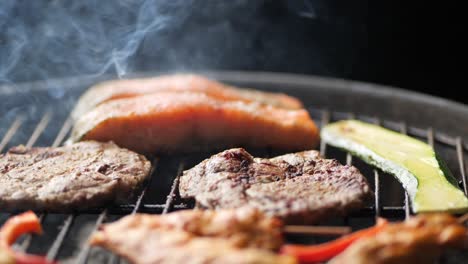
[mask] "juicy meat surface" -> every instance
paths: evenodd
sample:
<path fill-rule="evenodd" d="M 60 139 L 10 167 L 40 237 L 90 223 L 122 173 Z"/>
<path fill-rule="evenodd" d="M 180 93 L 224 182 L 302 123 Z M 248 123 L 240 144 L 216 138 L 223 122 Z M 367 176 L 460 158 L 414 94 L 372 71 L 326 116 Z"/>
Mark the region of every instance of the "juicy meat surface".
<path fill-rule="evenodd" d="M 23 146 L 14 147 L 4 154 L 0 154 L 0 209 L 5 210 L 27 210 L 68 211 L 84 209 L 103 205 L 111 201 L 120 202 L 126 201 L 133 192 L 148 176 L 150 169 L 150 162 L 143 156 L 125 149 L 120 148 L 112 143 L 103 143 L 88 141 L 61 147 L 49 147 L 27 148 Z"/>
<path fill-rule="evenodd" d="M 91 244 L 104 247 L 128 259 L 133 263 L 295 263 L 294 259 L 284 256 L 280 256 L 274 253 L 282 243 L 281 229 L 283 224 L 277 219 L 268 217 L 254 209 L 209 211 L 195 210 L 186 210 L 163 215 L 151 215 L 139 214 L 127 216 L 116 222 L 103 225 L 91 238 Z"/>
<path fill-rule="evenodd" d="M 182 152 L 204 149 L 239 146 L 260 147 L 269 147 L 286 150 L 301 150 L 313 148 L 318 144 L 319 136 L 317 128 L 306 110 L 292 110 L 277 108 L 256 103 L 247 103 L 239 101 L 221 101 L 203 94 L 195 93 L 160 93 L 136 97 L 118 99 L 101 104 L 81 117 L 75 124 L 72 135 L 74 141 L 85 140 L 112 141 L 120 146 L 143 153 Z"/>
<path fill-rule="evenodd" d="M 317 151 L 308 151 L 284 155 L 269 159 L 253 158 L 245 149 L 237 148 L 224 151 L 209 158 L 189 170 L 185 171 L 180 179 L 179 191 L 182 198 L 195 198 L 198 207 L 211 209 L 236 208 L 247 206 L 257 208 L 271 216 L 281 217 L 287 222 L 295 222 L 310 223 L 319 221 L 331 214 L 342 214 L 351 209 L 361 206 L 366 198 L 370 195 L 371 191 L 364 176 L 353 166 L 343 166 L 335 160 L 322 158 Z"/>
<path fill-rule="evenodd" d="M 373 237 L 359 240 L 353 244 L 342 253 L 333 259 L 329 264 L 371 264 L 389 264 L 412 263 L 416 264 L 431 263 L 435 263 L 440 256 L 443 250 L 450 248 L 468 249 L 468 231 L 466 227 L 458 222 L 453 216 L 446 214 L 428 214 L 426 215 L 419 215 L 411 218 L 407 221 L 401 223 L 391 224 L 386 228 Z"/>
<path fill-rule="evenodd" d="M 113 80 L 100 83 L 90 88 L 80 98 L 72 114 L 73 119 L 77 119 L 96 106 L 104 102 L 115 99 L 132 97 L 142 95 L 163 92 L 192 92 L 203 93 L 221 100 L 231 101 L 234 100 L 249 102 L 255 101 L 264 104 L 272 105 L 277 107 L 291 109 L 298 109 L 302 107 L 301 102 L 295 98 L 279 93 L 275 93 L 265 92 L 248 89 L 241 89 L 226 85 L 206 78 L 202 76 L 187 74 L 182 74 L 140 79 Z"/>

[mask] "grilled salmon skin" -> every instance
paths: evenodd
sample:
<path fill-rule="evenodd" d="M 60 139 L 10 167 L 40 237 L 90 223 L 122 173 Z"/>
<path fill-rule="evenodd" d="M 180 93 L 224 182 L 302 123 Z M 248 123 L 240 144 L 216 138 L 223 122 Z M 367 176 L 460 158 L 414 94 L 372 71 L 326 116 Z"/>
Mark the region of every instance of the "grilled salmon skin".
<path fill-rule="evenodd" d="M 231 101 L 220 100 L 201 93 L 180 93 L 166 92 L 156 94 L 127 98 L 118 99 L 103 103 L 84 115 L 76 121 L 72 134 L 72 141 L 78 141 L 83 140 L 112 141 L 121 146 L 142 153 L 183 152 L 204 149 L 216 149 L 222 147 L 242 146 L 255 147 L 270 147 L 283 150 L 301 150 L 313 148 L 318 144 L 319 137 L 318 129 L 305 109 L 294 110 L 278 108 L 253 102 Z"/>
<path fill-rule="evenodd" d="M 263 104 L 277 106 L 275 107 L 290 109 L 298 109 L 302 107 L 302 103 L 298 99 L 279 93 L 272 93 L 246 89 L 237 88 L 214 81 L 201 76 L 188 74 L 181 74 L 179 75 L 173 75 L 150 78 L 140 79 L 115 80 L 103 82 L 92 87 L 84 94 L 81 97 L 72 113 L 72 118 L 76 120 L 91 109 L 100 104 L 115 99 L 133 97 L 146 94 L 150 94 L 162 92 L 192 92 L 203 93 L 221 100 L 231 101 L 236 100 L 247 102 L 255 101 Z"/>

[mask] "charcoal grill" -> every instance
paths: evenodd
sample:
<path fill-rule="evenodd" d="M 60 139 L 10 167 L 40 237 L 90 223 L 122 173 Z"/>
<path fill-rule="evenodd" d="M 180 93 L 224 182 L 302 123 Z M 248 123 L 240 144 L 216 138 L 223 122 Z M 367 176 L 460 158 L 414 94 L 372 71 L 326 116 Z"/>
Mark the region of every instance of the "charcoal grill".
<path fill-rule="evenodd" d="M 206 76 L 243 87 L 251 87 L 264 90 L 285 92 L 301 99 L 319 126 L 341 119 L 354 118 L 376 123 L 426 141 L 447 161 L 449 167 L 459 180 L 461 188 L 467 193 L 466 159 L 468 148 L 468 107 L 446 100 L 398 89 L 356 82 L 297 75 L 269 73 L 219 72 L 203 72 Z M 197 153 L 175 157 L 151 157 L 153 166 L 150 180 L 132 203 L 117 205 L 71 214 L 56 214 L 38 211 L 45 231 L 42 236 L 26 236 L 15 245 L 20 250 L 42 255 L 66 263 L 125 263 L 121 259 L 105 250 L 87 247 L 86 241 L 89 236 L 101 223 L 114 221 L 125 215 L 139 212 L 162 214 L 181 209 L 192 208 L 194 203 L 181 200 L 177 192 L 179 177 L 183 169 L 189 168 L 212 153 Z M 59 146 L 67 137 L 72 125 L 68 115 L 80 94 L 92 84 L 113 76 L 85 77 L 51 80 L 17 85 L 0 86 L 0 152 L 14 145 L 23 144 L 27 146 Z M 321 224 L 353 227 L 357 229 L 374 224 L 376 217 L 382 216 L 395 220 L 402 220 L 411 214 L 408 197 L 397 181 L 392 177 L 370 167 L 349 154 L 321 143 L 320 150 L 325 156 L 336 158 L 343 163 L 352 164 L 358 167 L 368 179 L 374 189 L 375 197 L 367 206 L 347 217 L 331 219 Z M 445 263 L 466 263 L 468 259 L 467 253 L 451 252 L 438 261 Z M 315 243 L 324 241 L 333 237 L 295 236 L 286 237 L 290 242 Z M 0 209 L 0 225 L 12 214 L 3 213 Z M 271 150 L 260 151 L 259 155 L 269 156 L 278 154 Z M 146 73 L 129 77 L 155 76 L 159 73 Z"/>

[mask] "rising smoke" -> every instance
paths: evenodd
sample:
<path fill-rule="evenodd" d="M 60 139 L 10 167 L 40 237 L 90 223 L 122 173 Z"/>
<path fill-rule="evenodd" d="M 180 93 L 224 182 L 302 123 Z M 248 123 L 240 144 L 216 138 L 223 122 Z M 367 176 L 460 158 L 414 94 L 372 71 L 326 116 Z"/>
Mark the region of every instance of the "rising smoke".
<path fill-rule="evenodd" d="M 200 0 L 92 0 L 70 1 L 46 0 L 23 1 L 17 0 L 2 0 L 0 6 L 0 83 L 12 83 L 87 75 L 98 76 L 105 73 L 122 77 L 134 72 L 149 71 L 185 71 L 211 69 L 258 70 L 269 71 L 304 72 L 326 75 L 344 76 L 353 70 L 353 60 L 366 39 L 361 39 L 363 32 L 354 30 L 353 23 L 331 12 L 322 1 L 286 1 L 264 0 L 253 1 L 243 0 L 224 1 Z M 292 3 L 311 3 L 297 6 Z M 341 62 L 336 64 L 336 57 Z"/>
<path fill-rule="evenodd" d="M 108 72 L 114 72 L 119 76 L 125 75 L 133 63 L 134 56 L 146 36 L 159 34 L 185 21 L 192 1 L 131 1 L 127 0 L 111 1 L 22 1 L 8 0 L 2 2 L 0 9 L 0 48 L 0 82 L 6 82 L 27 79 L 47 79 L 52 71 L 57 76 L 67 76 L 79 74 L 99 75 Z"/>
<path fill-rule="evenodd" d="M 0 7 L 0 83 L 12 83 L 70 76 L 93 75 L 98 76 L 105 73 L 115 74 L 121 77 L 134 71 L 167 71 L 212 68 L 222 68 L 226 65 L 241 69 L 265 58 L 263 54 L 254 51 L 254 46 L 258 46 L 261 33 L 271 35 L 269 30 L 264 29 L 270 27 L 269 21 L 257 20 L 259 10 L 266 2 L 241 0 L 234 1 L 162 0 L 68 1 L 26 1 L 4 0 Z M 270 59 L 286 51 L 271 47 L 274 41 L 265 44 Z"/>

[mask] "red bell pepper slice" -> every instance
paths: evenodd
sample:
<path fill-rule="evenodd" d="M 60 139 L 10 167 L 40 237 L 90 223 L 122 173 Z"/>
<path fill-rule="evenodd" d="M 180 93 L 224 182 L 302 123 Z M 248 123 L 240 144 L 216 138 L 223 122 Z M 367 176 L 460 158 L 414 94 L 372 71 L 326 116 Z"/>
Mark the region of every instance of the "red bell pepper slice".
<path fill-rule="evenodd" d="M 372 227 L 355 232 L 332 241 L 316 245 L 286 245 L 281 248 L 281 253 L 293 256 L 302 263 L 313 263 L 326 261 L 332 258 L 337 255 L 343 251 L 354 242 L 359 239 L 367 237 L 370 237 L 375 235 L 386 227 L 389 221 L 382 219 L 378 219 L 377 224 Z"/>
<path fill-rule="evenodd" d="M 26 233 L 42 234 L 42 229 L 38 218 L 33 212 L 29 211 L 16 216 L 11 218 L 1 227 L 0 232 L 0 256 L 4 257 L 6 260 L 15 264 L 51 264 L 56 262 L 47 260 L 46 258 L 41 256 L 31 255 L 19 252 L 13 251 L 10 246 L 22 235 Z"/>

